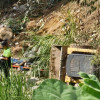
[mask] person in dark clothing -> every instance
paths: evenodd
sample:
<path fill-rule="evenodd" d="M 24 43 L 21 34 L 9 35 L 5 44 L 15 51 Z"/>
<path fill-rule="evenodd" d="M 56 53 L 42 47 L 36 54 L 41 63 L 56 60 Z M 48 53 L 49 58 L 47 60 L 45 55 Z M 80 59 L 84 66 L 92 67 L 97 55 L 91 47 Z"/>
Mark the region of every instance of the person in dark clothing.
<path fill-rule="evenodd" d="M 9 47 L 9 44 L 7 39 L 6 39 L 4 40 L 3 40 L 1 44 L 1 48 L 3 48 L 4 49 L 2 57 L 0 57 L 0 68 L 2 72 L 3 70 L 6 78 L 11 74 L 9 74 L 9 70 L 11 66 L 11 51 Z"/>

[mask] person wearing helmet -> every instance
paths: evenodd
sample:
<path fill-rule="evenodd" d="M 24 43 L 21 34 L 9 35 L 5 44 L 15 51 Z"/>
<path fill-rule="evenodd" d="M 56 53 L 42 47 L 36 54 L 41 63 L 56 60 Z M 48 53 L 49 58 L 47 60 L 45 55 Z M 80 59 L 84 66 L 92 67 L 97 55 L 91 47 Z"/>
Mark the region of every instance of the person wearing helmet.
<path fill-rule="evenodd" d="M 9 74 L 9 70 L 11 66 L 11 51 L 9 46 L 8 39 L 4 39 L 6 40 L 3 40 L 1 44 L 1 48 L 3 48 L 3 54 L 1 58 L 0 56 L 1 61 L 0 59 L 0 64 L 1 72 L 3 70 L 6 78 L 7 77 L 11 74 Z"/>

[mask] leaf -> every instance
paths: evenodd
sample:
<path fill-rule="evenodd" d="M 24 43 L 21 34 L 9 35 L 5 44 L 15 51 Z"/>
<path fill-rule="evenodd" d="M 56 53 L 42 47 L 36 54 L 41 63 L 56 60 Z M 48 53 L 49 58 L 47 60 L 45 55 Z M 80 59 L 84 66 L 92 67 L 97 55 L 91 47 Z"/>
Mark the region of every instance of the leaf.
<path fill-rule="evenodd" d="M 81 87 L 85 84 L 82 83 L 80 83 L 79 86 Z"/>
<path fill-rule="evenodd" d="M 77 89 L 72 86 L 68 86 L 64 83 L 61 81 L 54 79 L 47 79 L 49 80 L 45 80 L 40 86 L 40 87 L 33 92 L 33 100 L 67 100 L 65 99 L 70 100 L 77 100 L 76 91 L 75 93 L 76 90 Z"/>
<path fill-rule="evenodd" d="M 92 74 L 89 75 L 90 79 L 95 80 L 98 84 L 100 87 L 100 83 L 98 79 L 95 75 L 90 75 Z"/>
<path fill-rule="evenodd" d="M 84 79 L 84 83 L 95 90 L 100 92 L 100 87 L 96 81 L 89 79 Z"/>
<path fill-rule="evenodd" d="M 59 80 L 54 79 L 50 79 L 46 80 L 40 85 L 38 89 L 36 89 L 33 93 L 33 100 L 100 100 L 100 88 L 99 84 L 100 84 L 96 77 L 94 76 L 89 75 L 88 77 L 88 75 L 84 73 L 80 73 L 83 78 L 84 76 L 83 81 L 84 82 L 80 84 L 79 83 L 80 87 L 74 87 L 69 85 L 68 87 L 64 82 L 63 82 Z"/>
<path fill-rule="evenodd" d="M 87 95 L 88 93 L 88 98 L 91 98 L 89 99 L 84 99 L 85 100 L 100 100 L 100 92 L 95 90 L 95 89 L 92 88 L 87 85 L 84 84 L 81 89 L 84 93 L 85 94 L 82 93 L 84 95 L 81 95 L 85 97 L 83 98 L 86 98 L 87 97 L 86 93 Z M 94 98 L 96 99 L 93 99 Z"/>
<path fill-rule="evenodd" d="M 83 78 L 90 78 L 87 74 L 83 72 L 79 72 L 80 77 Z"/>

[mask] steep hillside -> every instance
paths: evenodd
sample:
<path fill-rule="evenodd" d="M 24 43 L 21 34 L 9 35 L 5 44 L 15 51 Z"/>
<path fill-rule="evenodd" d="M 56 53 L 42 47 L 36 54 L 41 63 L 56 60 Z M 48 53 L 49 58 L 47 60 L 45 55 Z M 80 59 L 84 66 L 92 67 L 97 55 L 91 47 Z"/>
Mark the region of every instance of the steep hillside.
<path fill-rule="evenodd" d="M 22 48 L 22 46 L 25 47 L 26 48 L 30 45 L 23 42 L 28 39 L 30 40 L 28 36 L 33 35 L 46 35 L 50 34 L 55 36 L 57 35 L 62 36 L 71 35 L 72 38 L 73 36 L 74 42 L 75 42 L 79 44 L 92 45 L 95 49 L 100 43 L 100 1 L 98 0 L 62 0 L 52 6 L 44 6 L 40 4 L 34 8 L 36 9 L 35 13 L 34 10 L 29 10 L 27 7 L 27 2 L 24 2 L 24 0 L 19 0 L 19 1 L 8 8 L 0 10 L 0 29 L 2 26 L 6 26 L 11 28 L 13 32 L 14 38 L 12 43 L 15 44 L 17 41 Z M 41 10 L 40 6 L 44 7 L 43 8 L 43 10 Z M 14 45 L 14 49 L 15 47 L 17 45 Z M 23 44 L 27 44 L 25 45 L 23 46 Z M 26 12 L 29 11 L 28 13 Z M 85 1 L 87 2 L 84 2 Z"/>
<path fill-rule="evenodd" d="M 56 1 L 60 1 L 52 4 L 44 4 L 33 2 L 28 2 L 33 0 L 27 0 L 27 2 L 22 2 L 20 2 L 25 0 L 18 0 L 21 1 L 14 4 L 8 8 L 2 9 L 0 11 L 0 29 L 2 32 L 0 39 L 4 38 L 9 36 L 9 32 L 11 33 L 10 40 L 11 45 L 14 58 L 15 57 L 19 57 L 32 64 L 32 68 L 34 76 L 36 75 L 40 77 L 41 69 L 45 70 L 44 72 L 44 76 L 48 76 L 49 69 L 50 63 L 50 52 L 52 45 L 57 45 L 68 46 L 72 43 L 76 43 L 82 45 L 89 45 L 96 49 L 100 44 L 100 1 L 98 0 L 53 0 Z"/>
<path fill-rule="evenodd" d="M 32 19 L 30 20 L 32 21 L 28 22 L 27 27 L 28 31 L 30 29 L 34 31 L 35 31 L 36 34 L 54 34 L 52 35 L 64 34 L 72 28 L 72 25 L 73 23 L 76 24 L 75 27 L 76 32 L 75 35 L 75 41 L 79 43 L 84 43 L 91 44 L 95 38 L 96 40 L 97 38 L 97 42 L 100 38 L 100 34 L 99 36 L 100 28 L 100 12 L 99 14 L 100 9 L 98 5 L 99 5 L 100 1 L 99 3 L 98 0 L 93 3 L 95 4 L 91 4 L 91 2 L 87 2 L 88 6 L 86 5 L 82 5 L 82 1 L 81 3 L 77 3 L 76 1 L 71 2 L 65 2 L 65 0 L 63 0 L 55 6 L 47 10 L 43 16 L 37 19 Z"/>

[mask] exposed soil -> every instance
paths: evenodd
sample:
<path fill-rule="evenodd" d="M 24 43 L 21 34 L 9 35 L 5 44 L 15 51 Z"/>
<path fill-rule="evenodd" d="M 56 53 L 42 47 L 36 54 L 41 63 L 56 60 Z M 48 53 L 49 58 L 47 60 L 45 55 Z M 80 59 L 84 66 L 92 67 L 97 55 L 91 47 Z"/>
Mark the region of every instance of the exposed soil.
<path fill-rule="evenodd" d="M 77 34 L 83 34 L 81 35 L 86 34 L 89 38 L 84 42 L 87 42 L 87 44 L 91 42 L 92 40 L 91 41 L 90 37 L 95 35 L 95 38 L 100 39 L 100 33 L 99 35 L 100 29 L 100 8 L 98 8 L 93 11 L 91 10 L 91 6 L 83 6 L 77 3 L 76 1 L 74 2 L 69 1 L 69 2 L 65 0 L 62 0 L 62 1 L 58 3 L 54 6 L 46 9 L 43 11 L 43 16 L 37 17 L 38 18 L 33 18 L 31 17 L 29 22 L 28 22 L 26 26 L 27 30 L 30 30 L 35 31 L 35 34 L 52 34 L 56 35 L 64 33 L 63 32 L 63 28 L 62 30 L 63 24 L 64 26 L 67 22 L 68 23 L 66 19 L 67 19 L 69 15 L 68 14 L 69 11 L 71 15 L 73 19 L 73 20 L 77 25 Z M 20 43 L 22 47 L 23 41 L 27 39 L 27 35 L 26 34 L 22 35 L 24 34 L 17 36 L 16 37 L 13 41 L 13 43 L 19 42 L 19 45 Z M 4 16 L 9 16 L 12 11 L 10 7 L 8 12 L 7 10 L 7 15 L 6 13 L 6 9 L 5 11 L 1 11 L 1 17 Z M 96 7 L 98 5 L 98 1 L 94 3 L 94 7 Z M 19 17 L 19 13 L 16 13 L 16 18 L 18 14 Z M 65 27 L 69 28 L 68 26 Z"/>
<path fill-rule="evenodd" d="M 48 13 L 47 15 L 45 11 L 45 15 L 42 17 L 40 19 L 43 19 L 43 27 L 36 32 L 39 34 L 58 34 L 62 33 L 61 30 L 62 32 L 62 27 L 65 22 L 66 19 L 68 15 L 68 11 L 70 11 L 71 15 L 72 15 L 76 22 L 79 27 L 79 29 L 77 29 L 81 32 L 79 33 L 89 33 L 89 34 L 93 33 L 94 30 L 97 31 L 97 29 L 100 25 L 99 23 L 100 19 L 99 9 L 95 9 L 97 10 L 93 11 L 90 13 L 91 7 L 83 6 L 82 6 L 78 4 L 76 3 L 78 2 L 73 2 L 65 3 L 65 5 L 63 1 L 61 2 L 56 6 L 50 9 L 48 9 L 50 10 L 46 12 Z M 33 26 L 31 22 L 30 29 L 32 25 L 33 28 Z M 39 26 L 39 24 L 37 25 L 37 23 L 34 25 L 38 26 Z M 97 2 L 94 4 L 97 5 Z M 34 22 L 34 19 L 33 20 Z M 39 21 L 39 18 L 38 20 Z M 40 25 L 41 27 L 41 24 Z"/>

